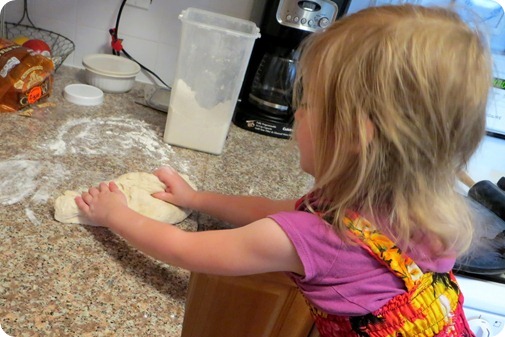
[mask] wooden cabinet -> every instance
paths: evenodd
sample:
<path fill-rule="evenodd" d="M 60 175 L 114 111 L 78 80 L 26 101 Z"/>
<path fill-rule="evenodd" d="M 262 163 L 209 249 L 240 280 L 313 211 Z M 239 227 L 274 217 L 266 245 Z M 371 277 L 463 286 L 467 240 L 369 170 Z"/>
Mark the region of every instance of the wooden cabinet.
<path fill-rule="evenodd" d="M 318 336 L 313 334 L 313 321 L 304 298 L 289 278 L 281 273 L 271 273 L 251 276 L 229 277 L 192 273 L 191 275 L 183 325 L 182 337 L 297 337 L 307 337 Z"/>

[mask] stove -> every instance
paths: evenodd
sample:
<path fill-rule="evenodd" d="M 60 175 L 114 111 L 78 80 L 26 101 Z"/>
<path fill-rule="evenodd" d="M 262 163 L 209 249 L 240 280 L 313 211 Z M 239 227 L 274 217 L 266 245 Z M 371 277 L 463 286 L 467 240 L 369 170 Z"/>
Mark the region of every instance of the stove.
<path fill-rule="evenodd" d="M 505 274 L 498 275 L 495 280 L 490 280 L 480 275 L 473 275 L 456 272 L 456 277 L 464 296 L 464 310 L 470 326 L 476 337 L 505 337 Z"/>
<path fill-rule="evenodd" d="M 464 272 L 456 269 L 454 271 L 459 284 L 461 288 L 465 299 L 464 306 L 465 313 L 471 327 L 477 337 L 505 337 L 505 274 L 483 275 Z M 501 130 L 497 130 L 500 134 L 493 132 L 485 136 L 479 148 L 471 159 L 467 168 L 469 175 L 477 182 L 483 180 L 488 180 L 495 183 L 502 177 L 505 176 L 505 139 L 501 139 L 505 133 L 505 127 L 501 135 Z M 505 94 L 498 98 L 501 102 L 494 102 L 504 106 L 499 111 L 505 115 Z M 461 185 L 458 186 L 465 195 L 468 191 L 468 187 Z"/>
<path fill-rule="evenodd" d="M 466 278 L 470 278 L 477 279 L 483 281 L 488 281 L 504 285 L 505 287 L 505 273 L 499 274 L 492 274 L 488 275 L 484 274 L 479 275 L 457 270 L 452 271 L 454 272 L 457 277 Z M 503 310 L 505 310 L 505 300 L 503 303 Z"/>

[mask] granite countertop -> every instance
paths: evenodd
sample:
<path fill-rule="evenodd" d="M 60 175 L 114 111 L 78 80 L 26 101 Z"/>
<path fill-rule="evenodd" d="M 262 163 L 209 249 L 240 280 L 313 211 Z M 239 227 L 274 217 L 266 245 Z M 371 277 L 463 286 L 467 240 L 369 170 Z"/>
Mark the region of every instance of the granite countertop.
<path fill-rule="evenodd" d="M 48 100 L 49 106 L 36 108 L 30 118 L 16 113 L 0 113 L 0 206 L 0 326 L 10 336 L 180 336 L 182 325 L 189 272 L 156 261 L 137 251 L 104 228 L 60 223 L 54 220 L 54 200 L 66 190 L 79 190 L 128 172 L 149 171 L 163 165 L 170 165 L 193 180 L 198 188 L 228 193 L 264 195 L 274 198 L 291 198 L 303 194 L 310 185 L 310 178 L 299 170 L 297 153 L 288 141 L 255 134 L 232 126 L 222 155 L 217 156 L 168 145 L 162 141 L 167 114 L 135 103 L 136 99 L 143 98 L 147 84 L 136 83 L 132 91 L 125 94 L 106 94 L 104 103 L 96 107 L 82 107 L 66 102 L 62 95 L 63 89 L 67 84 L 82 82 L 82 70 L 62 67 L 56 72 L 53 93 Z M 176 225 L 190 231 L 222 228 L 228 225 L 193 211 L 190 217 Z"/>

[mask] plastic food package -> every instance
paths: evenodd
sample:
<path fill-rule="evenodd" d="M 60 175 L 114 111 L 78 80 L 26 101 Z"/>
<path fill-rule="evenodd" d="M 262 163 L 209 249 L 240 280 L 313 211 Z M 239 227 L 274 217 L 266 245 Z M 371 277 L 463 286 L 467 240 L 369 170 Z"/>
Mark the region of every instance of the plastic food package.
<path fill-rule="evenodd" d="M 50 95 L 52 91 L 54 66 L 52 60 L 24 47 L 20 46 L 9 40 L 0 38 L 0 112 L 15 112 L 40 100 Z"/>

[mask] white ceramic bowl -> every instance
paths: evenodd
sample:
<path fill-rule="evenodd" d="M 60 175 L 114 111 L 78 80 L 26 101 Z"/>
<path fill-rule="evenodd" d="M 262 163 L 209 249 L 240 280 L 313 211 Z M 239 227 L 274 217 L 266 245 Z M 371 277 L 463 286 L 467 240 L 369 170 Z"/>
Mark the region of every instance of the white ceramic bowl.
<path fill-rule="evenodd" d="M 86 68 L 85 73 L 85 79 L 88 84 L 99 88 L 103 91 L 109 93 L 123 93 L 127 92 L 131 90 L 135 82 L 135 76 L 131 77 L 116 77 L 109 75 L 96 72 Z"/>
<path fill-rule="evenodd" d="M 140 71 L 140 66 L 136 63 L 126 58 L 107 54 L 93 54 L 84 57 L 82 63 L 85 68 L 85 72 L 86 82 L 101 89 L 105 92 L 112 93 L 122 93 L 131 90 L 134 84 L 136 76 Z"/>

